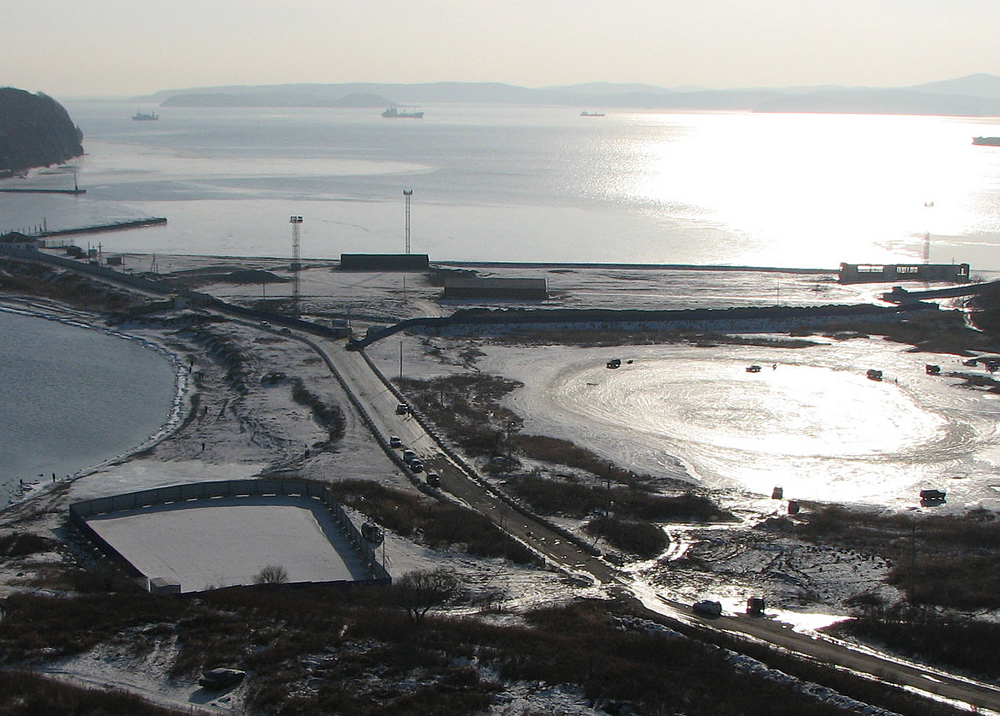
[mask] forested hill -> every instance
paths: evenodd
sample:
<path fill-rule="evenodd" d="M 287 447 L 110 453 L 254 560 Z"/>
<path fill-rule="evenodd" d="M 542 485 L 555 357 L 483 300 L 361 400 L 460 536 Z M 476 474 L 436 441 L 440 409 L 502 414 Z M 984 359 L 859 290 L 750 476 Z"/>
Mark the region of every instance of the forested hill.
<path fill-rule="evenodd" d="M 18 171 L 60 163 L 83 154 L 82 133 L 73 123 L 66 109 L 52 98 L 41 93 L 33 94 L 23 90 L 3 86 L 0 90 L 0 172 Z"/>

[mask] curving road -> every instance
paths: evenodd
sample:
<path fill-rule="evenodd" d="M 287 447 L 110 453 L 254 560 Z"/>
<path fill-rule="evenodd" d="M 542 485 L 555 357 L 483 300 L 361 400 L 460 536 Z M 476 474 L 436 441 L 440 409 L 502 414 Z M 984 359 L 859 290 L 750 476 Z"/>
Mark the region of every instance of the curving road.
<path fill-rule="evenodd" d="M 689 606 L 666 600 L 645 585 L 631 582 L 610 564 L 590 554 L 540 521 L 515 510 L 484 484 L 474 479 L 442 453 L 437 443 L 412 416 L 396 414 L 397 398 L 373 371 L 360 353 L 345 351 L 343 341 L 321 340 L 314 344 L 367 412 L 374 426 L 386 439 L 391 435 L 399 436 L 405 446 L 415 451 L 428 469 L 441 475 L 441 489 L 470 507 L 486 515 L 512 537 L 528 546 L 554 565 L 591 582 L 620 587 L 636 598 L 652 618 L 670 625 L 683 624 L 688 630 L 725 632 L 744 639 L 758 640 L 818 662 L 850 670 L 878 681 L 903 687 L 934 697 L 965 704 L 1000 714 L 1000 689 L 851 645 L 835 639 L 796 632 L 787 625 L 764 618 L 755 618 L 745 615 L 726 615 L 712 620 L 693 615 Z"/>

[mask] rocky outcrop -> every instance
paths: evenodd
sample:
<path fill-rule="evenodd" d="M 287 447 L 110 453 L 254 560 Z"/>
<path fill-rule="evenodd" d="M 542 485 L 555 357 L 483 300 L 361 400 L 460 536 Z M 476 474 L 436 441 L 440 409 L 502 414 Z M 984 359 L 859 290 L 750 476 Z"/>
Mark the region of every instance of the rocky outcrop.
<path fill-rule="evenodd" d="M 83 154 L 81 129 L 74 125 L 66 109 L 53 99 L 42 93 L 34 94 L 16 88 L 4 87 L 0 89 L 0 172 L 14 172 L 60 163 Z"/>

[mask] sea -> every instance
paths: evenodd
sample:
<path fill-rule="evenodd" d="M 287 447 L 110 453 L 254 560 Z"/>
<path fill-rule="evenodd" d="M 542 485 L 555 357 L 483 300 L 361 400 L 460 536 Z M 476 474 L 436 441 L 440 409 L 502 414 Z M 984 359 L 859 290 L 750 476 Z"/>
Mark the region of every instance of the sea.
<path fill-rule="evenodd" d="M 0 382 L 4 387 L 0 397 L 0 480 L 0 507 L 38 485 L 65 479 L 151 440 L 175 418 L 173 405 L 178 388 L 177 372 L 169 359 L 148 345 L 126 336 L 75 323 L 0 309 Z"/>
<path fill-rule="evenodd" d="M 422 119 L 384 119 L 378 109 L 304 108 L 174 108 L 119 101 L 63 101 L 82 133 L 85 155 L 67 164 L 0 181 L 0 187 L 83 189 L 83 194 L 0 193 L 0 232 L 66 229 L 154 217 L 167 218 L 164 226 L 73 237 L 74 242 L 103 251 L 161 256 L 292 257 L 293 216 L 303 217 L 299 227 L 302 258 L 337 258 L 341 253 L 424 252 L 435 262 L 478 262 L 708 265 L 836 269 L 840 263 L 969 262 L 974 278 L 1000 270 L 1000 147 L 972 145 L 975 136 L 1000 136 L 1000 119 L 917 116 L 621 111 L 594 118 L 567 107 L 428 106 Z M 167 421 L 175 385 L 168 361 L 146 348 L 115 337 L 39 319 L 0 313 L 0 347 L 5 388 L 0 401 L 5 443 L 0 454 L 0 485 L 15 492 L 22 481 L 66 476 L 140 443 Z M 132 121 L 135 112 L 157 111 L 157 121 Z M 773 277 L 761 280 L 761 295 L 774 293 Z"/>
<path fill-rule="evenodd" d="M 384 119 L 378 109 L 288 108 L 174 108 L 113 101 L 66 101 L 65 106 L 84 134 L 85 157 L 3 185 L 81 187 L 84 196 L 0 194 L 0 230 L 56 229 L 154 216 L 168 218 L 168 225 L 91 237 L 105 251 L 232 256 L 291 256 L 291 216 L 300 216 L 301 256 L 334 259 L 342 253 L 406 251 L 406 191 L 410 191 L 410 249 L 435 261 L 734 265 L 837 269 L 840 262 L 968 262 L 974 270 L 1000 270 L 1000 147 L 974 146 L 973 136 L 1000 136 L 1000 119 L 918 116 L 622 111 L 595 118 L 566 107 L 429 106 L 422 119 Z M 139 110 L 158 112 L 158 121 L 132 121 Z"/>

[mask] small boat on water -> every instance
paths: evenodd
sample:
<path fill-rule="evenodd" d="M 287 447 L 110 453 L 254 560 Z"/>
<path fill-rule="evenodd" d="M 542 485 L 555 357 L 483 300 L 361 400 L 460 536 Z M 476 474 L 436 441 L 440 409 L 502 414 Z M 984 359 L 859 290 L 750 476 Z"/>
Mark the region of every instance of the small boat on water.
<path fill-rule="evenodd" d="M 425 115 L 423 111 L 409 111 L 401 110 L 396 107 L 390 107 L 381 113 L 383 118 L 421 118 Z"/>
<path fill-rule="evenodd" d="M 604 117 L 605 115 L 604 113 L 596 112 L 590 112 L 585 110 L 580 113 L 580 117 Z"/>
<path fill-rule="evenodd" d="M 132 116 L 132 120 L 137 121 L 155 121 L 159 119 L 159 116 L 155 112 L 149 113 L 144 113 L 140 111 Z"/>
<path fill-rule="evenodd" d="M 972 141 L 973 145 L 988 146 L 1000 146 L 1000 137 L 974 137 Z"/>
<path fill-rule="evenodd" d="M 759 373 L 761 370 L 761 366 L 754 364 L 745 368 L 746 372 L 751 373 Z"/>

